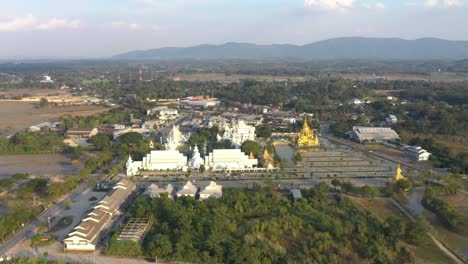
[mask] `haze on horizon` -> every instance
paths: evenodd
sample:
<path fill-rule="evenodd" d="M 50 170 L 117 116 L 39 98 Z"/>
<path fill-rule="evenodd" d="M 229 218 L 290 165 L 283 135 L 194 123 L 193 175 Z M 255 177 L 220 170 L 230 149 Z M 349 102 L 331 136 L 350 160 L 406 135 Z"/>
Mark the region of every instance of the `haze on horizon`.
<path fill-rule="evenodd" d="M 304 44 L 335 37 L 357 36 L 368 37 L 395 37 L 407 39 L 434 37 L 455 40 L 468 40 L 468 0 L 268 0 L 114 0 L 48 0 L 38 1 L 16 0 L 0 0 L 0 58 L 99 58 L 133 50 L 149 49 L 171 46 L 189 46 L 201 44 L 218 44 L 228 42 L 244 42 L 260 44 Z"/>

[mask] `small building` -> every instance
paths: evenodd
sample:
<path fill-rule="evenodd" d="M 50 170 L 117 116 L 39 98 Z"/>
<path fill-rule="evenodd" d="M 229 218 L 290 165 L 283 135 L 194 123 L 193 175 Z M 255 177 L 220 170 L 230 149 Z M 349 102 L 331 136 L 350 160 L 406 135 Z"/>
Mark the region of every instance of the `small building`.
<path fill-rule="evenodd" d="M 431 154 L 424 149 L 418 146 L 408 146 L 404 148 L 405 157 L 415 161 L 424 161 L 428 160 Z"/>
<path fill-rule="evenodd" d="M 388 115 L 386 118 L 386 122 L 391 125 L 393 124 L 397 124 L 398 120 L 396 116 L 394 115 Z"/>
<path fill-rule="evenodd" d="M 210 181 L 208 185 L 204 186 L 200 192 L 199 193 L 199 199 L 201 200 L 205 200 L 211 197 L 218 199 L 222 197 L 222 187 L 221 185 L 217 185 L 214 181 Z"/>
<path fill-rule="evenodd" d="M 386 141 L 395 141 L 399 139 L 399 135 L 392 129 L 388 127 L 372 127 L 354 126 L 351 132 L 351 138 L 361 143 L 382 143 Z"/>
<path fill-rule="evenodd" d="M 198 190 L 198 188 L 189 181 L 187 181 L 185 185 L 182 186 L 176 194 L 177 198 L 186 197 L 191 197 L 195 198 L 195 196 Z"/>
<path fill-rule="evenodd" d="M 70 128 L 65 134 L 65 138 L 70 139 L 86 139 L 91 137 L 95 135 L 97 135 L 98 131 L 97 128 Z"/>
<path fill-rule="evenodd" d="M 296 202 L 301 199 L 302 199 L 302 195 L 300 189 L 291 189 L 290 191 L 294 202 Z"/>
<path fill-rule="evenodd" d="M 35 125 L 30 126 L 29 129 L 30 132 L 38 132 L 47 127 L 51 128 L 52 126 L 53 125 L 49 122 L 42 122 L 44 123 L 40 123 Z"/>
<path fill-rule="evenodd" d="M 357 98 L 354 98 L 350 100 L 350 102 L 351 104 L 360 105 L 362 104 L 362 101 L 361 100 Z"/>
<path fill-rule="evenodd" d="M 161 187 L 155 184 L 151 184 L 151 185 L 147 187 L 144 193 L 144 195 L 147 195 L 152 198 L 159 198 L 161 194 L 166 193 L 170 199 L 171 197 L 172 199 L 172 193 L 174 189 L 173 185 L 172 184 L 168 184 L 164 187 Z"/>

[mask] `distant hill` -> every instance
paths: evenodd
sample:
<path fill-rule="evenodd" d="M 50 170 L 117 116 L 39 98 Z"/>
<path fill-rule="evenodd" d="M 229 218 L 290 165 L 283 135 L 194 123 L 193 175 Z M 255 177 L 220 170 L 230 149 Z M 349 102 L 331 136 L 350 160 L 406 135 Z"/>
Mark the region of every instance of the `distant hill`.
<path fill-rule="evenodd" d="M 190 47 L 171 47 L 147 50 L 133 51 L 113 56 L 113 59 L 134 60 L 161 60 L 184 59 L 261 59 L 276 58 L 314 60 L 352 59 L 375 60 L 421 60 L 444 59 L 453 60 L 468 59 L 468 41 L 455 41 L 432 38 L 425 38 L 413 40 L 407 40 L 396 38 L 372 38 L 349 37 L 345 38 L 337 38 L 315 42 L 301 46 L 285 44 L 261 45 L 242 43 L 228 43 L 220 45 L 201 45 Z"/>

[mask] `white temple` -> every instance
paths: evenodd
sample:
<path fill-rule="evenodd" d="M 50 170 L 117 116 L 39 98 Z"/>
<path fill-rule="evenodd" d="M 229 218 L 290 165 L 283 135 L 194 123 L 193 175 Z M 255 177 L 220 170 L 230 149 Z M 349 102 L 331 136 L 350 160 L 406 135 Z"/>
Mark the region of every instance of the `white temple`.
<path fill-rule="evenodd" d="M 227 171 L 247 169 L 255 168 L 258 164 L 258 160 L 249 158 L 249 155 L 244 154 L 240 149 L 214 149 L 212 153 L 210 153 L 205 159 L 205 168 L 209 168 L 215 171 L 221 171 L 219 170 Z"/>
<path fill-rule="evenodd" d="M 184 144 L 187 140 L 187 138 L 182 134 L 177 125 L 174 125 L 171 131 L 167 137 L 167 142 L 165 145 L 166 150 L 176 150 L 179 145 Z"/>
<path fill-rule="evenodd" d="M 155 150 L 144 156 L 142 161 L 133 161 L 130 155 L 126 164 L 127 172 L 127 176 L 132 176 L 137 175 L 140 170 L 159 171 L 172 170 L 183 171 L 187 171 L 187 159 L 183 154 L 176 150 Z"/>
<path fill-rule="evenodd" d="M 193 148 L 193 153 L 192 158 L 189 159 L 188 164 L 191 169 L 199 170 L 200 166 L 204 164 L 204 160 L 201 156 L 199 152 L 199 150 L 197 146 L 195 146 L 194 150 Z"/>
<path fill-rule="evenodd" d="M 230 140 L 235 147 L 240 147 L 244 141 L 249 140 L 255 141 L 255 127 L 247 125 L 243 120 L 239 120 L 236 122 L 232 122 L 231 127 L 225 122 L 221 122 L 221 127 L 224 132 L 223 136 L 218 136 L 218 141 L 223 140 Z"/>

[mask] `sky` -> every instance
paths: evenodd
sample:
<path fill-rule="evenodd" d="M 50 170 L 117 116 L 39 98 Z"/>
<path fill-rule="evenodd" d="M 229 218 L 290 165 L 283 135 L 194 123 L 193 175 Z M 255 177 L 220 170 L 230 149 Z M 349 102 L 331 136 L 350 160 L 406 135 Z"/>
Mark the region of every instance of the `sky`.
<path fill-rule="evenodd" d="M 0 58 L 102 58 L 129 51 L 174 46 L 181 47 L 202 44 L 221 44 L 227 42 L 244 42 L 262 44 L 294 44 L 301 45 L 330 38 L 355 36 L 368 37 L 395 37 L 409 39 L 432 37 L 455 40 L 468 40 L 468 0 L 0 0 Z"/>

